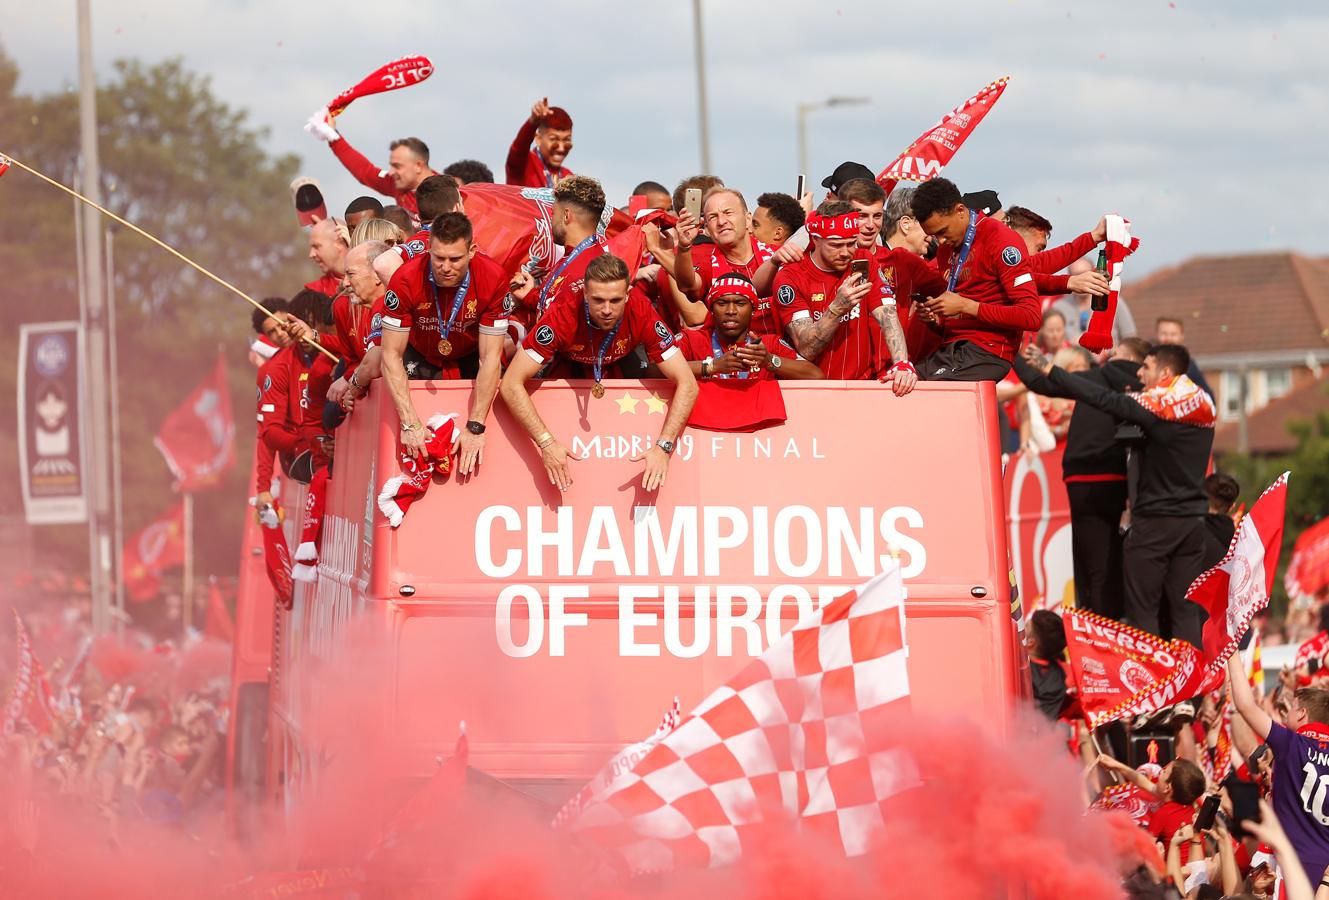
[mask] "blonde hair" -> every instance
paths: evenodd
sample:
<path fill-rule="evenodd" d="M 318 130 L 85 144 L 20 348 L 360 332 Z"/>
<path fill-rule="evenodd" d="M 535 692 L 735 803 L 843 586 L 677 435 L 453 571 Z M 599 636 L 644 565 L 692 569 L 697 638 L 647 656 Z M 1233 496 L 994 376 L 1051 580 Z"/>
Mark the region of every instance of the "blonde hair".
<path fill-rule="evenodd" d="M 1078 362 L 1082 364 L 1083 370 L 1092 367 L 1092 358 L 1088 351 L 1080 347 L 1062 347 L 1053 355 L 1053 364 L 1066 371 L 1077 371 L 1071 366 Z"/>
<path fill-rule="evenodd" d="M 369 241 L 379 241 L 394 245 L 405 241 L 406 236 L 398 226 L 385 219 L 368 219 L 357 225 L 351 234 L 350 246 L 354 247 Z"/>

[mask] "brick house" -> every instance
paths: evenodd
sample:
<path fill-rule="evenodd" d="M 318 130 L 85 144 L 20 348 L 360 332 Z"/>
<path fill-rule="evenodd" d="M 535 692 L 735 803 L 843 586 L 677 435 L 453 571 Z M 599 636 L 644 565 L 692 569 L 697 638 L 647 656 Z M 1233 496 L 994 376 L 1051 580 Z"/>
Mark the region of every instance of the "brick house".
<path fill-rule="evenodd" d="M 1329 406 L 1329 395 L 1320 384 L 1329 369 L 1329 258 L 1312 258 L 1288 251 L 1193 258 L 1134 283 L 1127 281 L 1123 293 L 1133 312 L 1142 337 L 1151 338 L 1160 315 L 1182 320 L 1186 344 L 1215 392 L 1220 417 L 1215 450 L 1279 452 L 1275 447 L 1291 443 L 1282 424 L 1289 418 L 1306 418 Z M 1251 440 L 1258 435 L 1260 448 Z"/>

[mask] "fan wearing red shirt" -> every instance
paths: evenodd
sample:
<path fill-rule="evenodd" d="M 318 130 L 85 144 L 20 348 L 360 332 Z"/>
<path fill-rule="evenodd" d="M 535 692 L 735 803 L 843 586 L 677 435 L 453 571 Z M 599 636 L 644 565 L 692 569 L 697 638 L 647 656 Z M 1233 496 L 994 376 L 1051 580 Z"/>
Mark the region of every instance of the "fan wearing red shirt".
<path fill-rule="evenodd" d="M 757 240 L 750 232 L 750 219 L 743 194 L 731 188 L 717 186 L 708 190 L 702 198 L 702 223 L 698 222 L 685 207 L 679 215 L 677 226 L 678 241 L 673 270 L 674 278 L 680 290 L 702 309 L 713 281 L 733 271 L 743 275 L 753 283 L 760 298 L 754 316 L 756 327 L 763 333 L 778 333 L 778 321 L 772 310 L 770 299 L 774 277 L 779 265 L 772 260 L 776 249 Z M 713 243 L 692 246 L 702 225 Z"/>
<path fill-rule="evenodd" d="M 814 361 L 829 379 L 855 380 L 875 377 L 882 367 L 885 332 L 899 327 L 892 308 L 896 298 L 868 264 L 866 280 L 849 269 L 858 251 L 859 214 L 847 200 L 826 201 L 807 221 L 811 248 L 798 261 L 782 266 L 775 280 L 774 303 L 783 328 L 801 355 Z M 897 359 L 887 374 L 898 397 L 911 392 L 917 380 L 912 364 L 907 359 Z"/>
<path fill-rule="evenodd" d="M 1106 295 L 1108 288 L 1107 280 L 1102 274 L 1092 270 L 1072 275 L 1053 275 L 1086 255 L 1106 237 L 1106 220 L 1102 218 L 1093 231 L 1081 234 L 1072 241 L 1052 249 L 1047 247 L 1053 225 L 1046 218 L 1026 208 L 1014 206 L 1006 211 L 1005 221 L 1025 242 L 1036 287 L 1041 296 L 1058 296 L 1068 293 L 1084 293 L 1092 295 Z"/>
<path fill-rule="evenodd" d="M 562 108 L 549 106 L 547 97 L 535 102 L 529 118 L 524 121 L 508 151 L 505 167 L 507 184 L 538 188 L 553 188 L 559 180 L 574 174 L 562 164 L 573 146 L 572 134 L 573 124 L 569 114 Z"/>
<path fill-rule="evenodd" d="M 718 279 L 713 285 L 707 299 L 711 314 L 711 325 L 685 331 L 681 335 L 680 346 L 695 376 L 699 378 L 822 379 L 826 376 L 817 366 L 801 357 L 791 345 L 776 335 L 753 332 L 750 328 L 757 299 L 755 287 L 742 275 L 732 273 Z"/>
<path fill-rule="evenodd" d="M 945 178 L 936 178 L 916 187 L 911 203 L 912 213 L 929 236 L 939 239 L 938 264 L 947 277 L 947 290 L 924 304 L 925 317 L 940 329 L 942 346 L 918 365 L 924 379 L 962 381 L 1001 380 L 1009 371 L 1025 331 L 1037 331 L 1041 324 L 1041 305 L 1022 239 L 1005 224 L 966 208 L 955 185 Z"/>
<path fill-rule="evenodd" d="M 261 424 L 265 418 L 263 396 L 263 383 L 273 370 L 272 361 L 281 351 L 290 346 L 291 340 L 282 323 L 286 316 L 286 302 L 284 298 L 264 298 L 263 306 L 274 315 L 270 316 L 260 310 L 255 310 L 252 318 L 255 331 L 261 336 L 265 348 L 271 347 L 271 352 L 259 363 L 257 378 L 257 397 L 259 408 L 257 421 Z M 260 440 L 257 445 L 255 472 L 256 505 L 260 508 L 272 506 L 274 499 L 270 489 L 274 471 L 275 451 L 267 444 Z"/>
<path fill-rule="evenodd" d="M 439 378 L 459 378 L 458 360 L 478 353 L 478 371 L 468 419 L 458 443 L 460 473 L 467 476 L 482 459 L 486 422 L 499 383 L 503 343 L 507 330 L 509 280 L 499 265 L 476 251 L 471 223 L 464 214 L 452 212 L 438 217 L 431 225 L 430 253 L 407 262 L 394 274 L 384 296 L 375 307 L 381 326 L 381 369 L 400 421 L 400 437 L 404 450 L 412 456 L 421 456 L 429 437 L 411 400 L 405 359 L 408 349 L 428 365 L 439 369 Z"/>
<path fill-rule="evenodd" d="M 346 226 L 339 220 L 333 218 L 319 221 L 310 228 L 308 258 L 317 264 L 322 273 L 320 278 L 305 284 L 305 289 L 320 292 L 332 298 L 340 289 L 346 266 L 346 255 L 349 242 L 344 232 Z"/>
<path fill-rule="evenodd" d="M 333 361 L 302 340 L 279 352 L 261 370 L 258 387 L 258 438 L 278 454 L 284 471 L 305 483 L 314 470 L 327 463 L 321 440 L 327 436 L 323 428 L 322 417 L 325 396 L 332 382 Z M 330 349 L 337 346 L 332 331 L 331 301 L 326 295 L 306 289 L 298 293 L 290 302 L 287 330 L 298 342 L 302 337 L 313 337 Z"/>
<path fill-rule="evenodd" d="M 856 258 L 869 260 L 873 275 L 889 288 L 895 300 L 895 315 L 883 317 L 883 337 L 895 363 L 910 359 L 905 338 L 906 313 L 902 316 L 899 311 L 901 300 L 896 293 L 894 284 L 885 277 L 887 273 L 881 259 L 884 248 L 878 242 L 883 227 L 886 193 L 874 180 L 852 179 L 839 186 L 837 199 L 849 202 L 859 214 L 859 229 Z"/>
<path fill-rule="evenodd" d="M 389 250 L 387 242 L 371 240 L 356 246 L 348 252 L 346 278 L 351 292 L 334 299 L 332 312 L 336 331 L 344 352 L 345 373 L 334 382 L 327 395 L 329 401 L 341 405 L 349 390 L 353 400 L 364 394 L 370 381 L 379 374 L 379 353 L 375 341 L 381 334 L 381 313 L 378 324 L 373 321 L 373 310 L 385 294 L 385 287 L 374 270 L 372 261 Z M 368 365 L 364 365 L 371 352 L 375 355 Z"/>
<path fill-rule="evenodd" d="M 523 309 L 532 312 L 530 322 L 542 318 L 551 306 L 564 302 L 576 308 L 582 305 L 585 272 L 592 261 L 607 252 L 607 245 L 597 231 L 606 203 L 605 194 L 599 182 L 590 177 L 573 175 L 563 179 L 554 187 L 550 221 L 551 236 L 554 242 L 565 247 L 565 254 L 536 290 L 533 276 L 523 269 L 515 273 L 513 294 Z"/>
<path fill-rule="evenodd" d="M 551 434 L 535 408 L 526 383 L 558 353 L 590 367 L 595 383 L 590 392 L 597 400 L 605 395 L 601 380 L 605 366 L 614 363 L 641 346 L 662 375 L 674 382 L 674 394 L 657 443 L 632 461 L 645 461 L 642 487 L 652 492 L 664 484 L 670 454 L 690 415 L 698 393 L 696 381 L 670 333 L 642 292 L 630 290 L 627 265 L 619 258 L 606 253 L 595 258 L 585 270 L 584 301 L 577 306 L 567 302 L 555 303 L 527 336 L 502 379 L 501 391 L 508 408 L 539 448 L 550 483 L 564 491 L 572 484 L 567 448 Z"/>
<path fill-rule="evenodd" d="M 464 212 L 460 191 L 452 178 L 445 175 L 431 175 L 422 181 L 416 189 L 415 196 L 422 226 L 405 241 L 391 248 L 373 261 L 373 267 L 379 278 L 385 285 L 390 282 L 392 275 L 405 261 L 428 252 L 431 223 L 439 216 L 448 212 Z"/>
<path fill-rule="evenodd" d="M 429 166 L 429 149 L 423 141 L 414 136 L 391 141 L 388 170 L 381 170 L 348 143 L 332 125 L 328 110 L 324 108 L 315 113 L 304 128 L 316 137 L 328 143 L 332 152 L 357 181 L 376 192 L 393 198 L 395 203 L 406 209 L 414 219 L 419 217 L 414 192 L 424 178 L 436 174 Z"/>

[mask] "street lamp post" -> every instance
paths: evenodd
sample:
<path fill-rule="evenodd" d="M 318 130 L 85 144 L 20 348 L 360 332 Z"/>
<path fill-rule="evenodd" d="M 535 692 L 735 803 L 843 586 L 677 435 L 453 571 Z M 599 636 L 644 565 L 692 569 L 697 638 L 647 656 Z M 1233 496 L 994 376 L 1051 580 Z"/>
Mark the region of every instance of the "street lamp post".
<path fill-rule="evenodd" d="M 809 171 L 806 119 L 809 112 L 827 108 L 869 104 L 871 98 L 861 97 L 833 96 L 824 100 L 807 103 L 798 103 L 797 108 L 797 115 L 799 172 L 808 175 Z"/>

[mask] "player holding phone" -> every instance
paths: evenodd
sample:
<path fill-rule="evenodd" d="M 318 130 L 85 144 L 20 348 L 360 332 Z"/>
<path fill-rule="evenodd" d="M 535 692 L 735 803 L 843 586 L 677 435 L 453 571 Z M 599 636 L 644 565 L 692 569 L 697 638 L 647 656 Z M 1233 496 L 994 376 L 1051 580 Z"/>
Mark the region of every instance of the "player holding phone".
<path fill-rule="evenodd" d="M 898 328 L 898 320 L 893 315 L 894 295 L 867 265 L 868 260 L 855 260 L 859 227 L 857 211 L 847 201 L 827 201 L 808 219 L 807 226 L 812 242 L 809 252 L 796 262 L 783 266 L 775 280 L 773 298 L 782 333 L 786 331 L 800 354 L 815 363 L 829 379 L 861 380 L 875 377 L 889 357 L 882 334 L 890 321 Z M 898 360 L 888 373 L 895 393 L 899 397 L 911 391 L 917 379 L 909 362 Z M 850 268 L 855 261 L 861 263 L 856 271 Z"/>
<path fill-rule="evenodd" d="M 697 302 L 703 301 L 715 281 L 728 274 L 736 272 L 748 278 L 756 288 L 759 298 L 753 326 L 763 333 L 776 333 L 776 318 L 771 311 L 770 295 L 777 267 L 772 258 L 776 249 L 760 242 L 750 234 L 750 216 L 743 195 L 736 190 L 715 186 L 700 199 L 701 218 L 695 211 L 696 188 L 685 192 L 685 203 L 677 224 L 678 243 L 673 272 L 679 290 Z M 714 243 L 694 248 L 693 244 L 703 226 Z"/>

